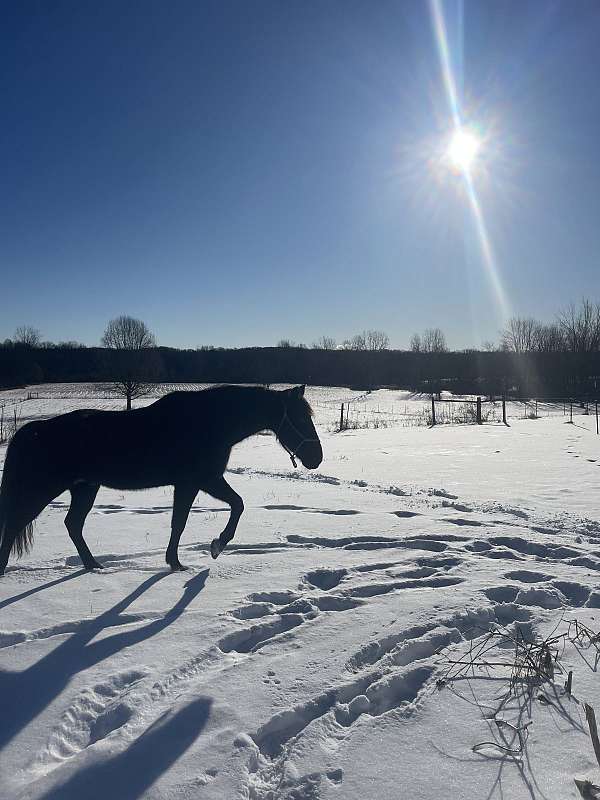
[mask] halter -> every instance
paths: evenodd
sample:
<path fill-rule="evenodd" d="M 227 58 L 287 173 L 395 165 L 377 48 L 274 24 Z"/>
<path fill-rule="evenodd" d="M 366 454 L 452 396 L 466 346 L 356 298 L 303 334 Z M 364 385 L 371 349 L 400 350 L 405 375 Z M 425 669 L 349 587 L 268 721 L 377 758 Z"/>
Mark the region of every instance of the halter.
<path fill-rule="evenodd" d="M 283 448 L 289 455 L 294 468 L 297 468 L 296 456 L 301 447 L 307 442 L 319 442 L 318 438 L 311 437 L 311 438 L 304 437 L 303 433 L 297 428 L 290 418 L 287 412 L 287 406 L 284 405 L 284 412 L 280 423 L 275 432 L 276 437 Z M 299 444 L 292 450 L 281 440 L 280 435 L 281 429 L 286 422 L 300 438 Z"/>

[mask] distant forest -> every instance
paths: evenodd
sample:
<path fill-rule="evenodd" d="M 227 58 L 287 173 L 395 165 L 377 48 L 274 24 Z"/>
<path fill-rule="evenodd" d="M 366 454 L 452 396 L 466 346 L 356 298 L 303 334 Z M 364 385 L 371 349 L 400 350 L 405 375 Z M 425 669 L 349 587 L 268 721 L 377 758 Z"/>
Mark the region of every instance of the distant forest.
<path fill-rule="evenodd" d="M 434 353 L 391 350 L 330 350 L 286 346 L 265 348 L 183 350 L 163 347 L 152 348 L 153 366 L 151 382 L 260 383 L 301 383 L 370 389 L 382 386 L 399 387 L 427 393 L 449 390 L 458 393 L 539 397 L 595 397 L 600 387 L 600 353 L 479 351 Z M 0 386 L 11 387 L 47 382 L 111 382 L 115 380 L 114 351 L 107 348 L 61 345 L 45 347 L 11 343 L 0 345 Z M 134 359 L 142 355 L 131 353 Z"/>
<path fill-rule="evenodd" d="M 498 344 L 488 343 L 480 350 L 449 351 L 443 331 L 433 327 L 411 337 L 410 350 L 391 350 L 386 332 L 366 330 L 339 344 L 325 335 L 310 348 L 282 338 L 277 347 L 228 349 L 211 347 L 180 349 L 157 346 L 154 335 L 143 321 L 124 315 L 109 321 L 102 337 L 102 347 L 86 347 L 75 342 L 42 342 L 39 330 L 25 325 L 16 329 L 14 338 L 0 344 L 0 387 L 12 387 L 38 383 L 93 382 L 108 384 L 127 399 L 127 408 L 154 383 L 302 383 L 326 386 L 345 386 L 364 390 L 380 387 L 397 387 L 424 393 L 437 393 L 446 390 L 459 394 L 520 397 L 597 399 L 600 392 L 600 305 L 584 298 L 578 306 L 571 305 L 557 315 L 554 322 L 544 323 L 531 318 L 515 317 L 508 321 Z"/>

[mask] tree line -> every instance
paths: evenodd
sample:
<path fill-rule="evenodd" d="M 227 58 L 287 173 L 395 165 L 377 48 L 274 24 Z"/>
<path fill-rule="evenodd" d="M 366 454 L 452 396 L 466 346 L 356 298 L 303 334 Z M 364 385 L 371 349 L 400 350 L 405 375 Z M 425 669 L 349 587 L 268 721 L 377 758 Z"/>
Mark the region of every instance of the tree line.
<path fill-rule="evenodd" d="M 600 351 L 600 304 L 584 298 L 578 306 L 571 304 L 557 314 L 555 320 L 549 323 L 545 323 L 530 317 L 513 317 L 502 331 L 500 341 L 500 349 L 516 353 L 539 352 L 557 353 L 558 352 L 591 353 Z"/>
<path fill-rule="evenodd" d="M 145 322 L 125 316 L 109 321 L 101 340 L 102 347 L 86 347 L 76 342 L 46 343 L 37 329 L 26 325 L 16 329 L 14 337 L 0 344 L 0 385 L 4 387 L 46 382 L 101 382 L 126 398 L 127 408 L 155 382 L 302 383 L 337 385 L 368 389 L 378 386 L 394 386 L 430 393 L 446 389 L 459 393 L 524 396 L 597 397 L 600 392 L 600 305 L 584 299 L 579 306 L 570 306 L 548 324 L 529 318 L 512 318 L 500 334 L 498 345 L 486 344 L 483 348 L 454 352 L 448 349 L 443 331 L 434 327 L 412 336 L 409 350 L 391 350 L 387 335 L 383 331 L 367 330 L 339 343 L 325 336 L 309 347 L 282 339 L 276 347 L 227 349 L 208 346 L 190 349 L 160 347 Z"/>

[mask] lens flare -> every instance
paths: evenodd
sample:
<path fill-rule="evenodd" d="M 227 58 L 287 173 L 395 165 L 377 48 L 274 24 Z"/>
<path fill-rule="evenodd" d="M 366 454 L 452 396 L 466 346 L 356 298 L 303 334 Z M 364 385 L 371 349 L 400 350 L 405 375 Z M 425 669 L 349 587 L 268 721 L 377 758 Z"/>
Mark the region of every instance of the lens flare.
<path fill-rule="evenodd" d="M 460 127 L 455 130 L 450 140 L 447 151 L 447 159 L 452 168 L 458 171 L 465 172 L 469 172 L 474 165 L 481 147 L 481 141 L 473 132 L 464 127 Z"/>
<path fill-rule="evenodd" d="M 452 131 L 445 155 L 446 162 L 462 177 L 480 247 L 482 261 L 495 296 L 499 311 L 504 320 L 510 317 L 510 307 L 502 283 L 499 270 L 475 186 L 473 174 L 475 162 L 481 149 L 482 140 L 475 132 L 464 124 L 461 101 L 452 65 L 452 61 L 443 9 L 442 0 L 429 0 L 429 4 L 434 35 L 437 46 L 442 76 L 452 122 Z M 459 6 L 462 13 L 462 4 L 459 0 Z"/>

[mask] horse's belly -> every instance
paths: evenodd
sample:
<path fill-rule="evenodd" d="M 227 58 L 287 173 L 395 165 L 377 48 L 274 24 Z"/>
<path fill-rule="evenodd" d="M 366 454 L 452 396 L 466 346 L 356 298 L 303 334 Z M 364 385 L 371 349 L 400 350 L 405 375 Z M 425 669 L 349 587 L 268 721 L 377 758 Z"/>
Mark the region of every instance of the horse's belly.
<path fill-rule="evenodd" d="M 118 464 L 109 469 L 101 469 L 93 472 L 93 482 L 110 488 L 126 490 L 136 490 L 174 484 L 177 480 L 177 475 L 171 470 L 166 469 L 161 465 L 140 464 L 128 469 L 120 468 Z"/>

